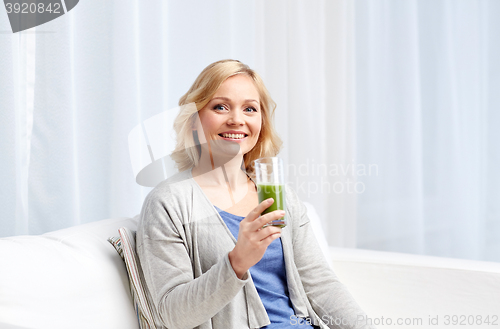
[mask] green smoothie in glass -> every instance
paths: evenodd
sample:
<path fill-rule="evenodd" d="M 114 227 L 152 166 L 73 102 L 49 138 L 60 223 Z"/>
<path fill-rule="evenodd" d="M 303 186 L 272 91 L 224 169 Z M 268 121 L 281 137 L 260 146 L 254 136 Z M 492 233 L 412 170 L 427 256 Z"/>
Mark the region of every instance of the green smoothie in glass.
<path fill-rule="evenodd" d="M 285 210 L 285 200 L 284 185 L 258 184 L 257 189 L 259 199 L 259 203 L 269 198 L 273 198 L 274 202 L 262 213 L 262 215 L 277 210 Z M 287 226 L 286 225 L 285 220 L 285 216 L 281 218 L 272 222 L 272 225 L 283 227 Z"/>
<path fill-rule="evenodd" d="M 284 180 L 283 163 L 282 159 L 275 157 L 263 157 L 265 158 L 260 158 L 254 161 L 257 186 L 257 190 L 259 199 L 259 203 L 271 197 L 274 201 L 267 209 L 263 211 L 262 215 L 277 210 L 285 210 L 285 193 Z M 281 218 L 268 224 L 282 227 L 286 227 L 286 215 Z"/>

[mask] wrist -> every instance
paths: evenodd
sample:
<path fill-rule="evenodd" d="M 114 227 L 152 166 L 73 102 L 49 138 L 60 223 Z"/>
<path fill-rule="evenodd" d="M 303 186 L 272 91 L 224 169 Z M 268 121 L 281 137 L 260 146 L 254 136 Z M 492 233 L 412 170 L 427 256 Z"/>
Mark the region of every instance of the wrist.
<path fill-rule="evenodd" d="M 228 255 L 229 261 L 233 270 L 238 278 L 241 280 L 244 276 L 247 270 L 243 267 L 239 265 L 238 258 L 235 254 L 233 249 Z"/>

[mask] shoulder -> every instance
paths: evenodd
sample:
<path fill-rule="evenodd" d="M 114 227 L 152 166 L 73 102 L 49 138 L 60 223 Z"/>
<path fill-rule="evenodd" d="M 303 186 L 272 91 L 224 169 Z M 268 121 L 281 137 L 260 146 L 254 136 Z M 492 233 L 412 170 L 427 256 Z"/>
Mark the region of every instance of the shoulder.
<path fill-rule="evenodd" d="M 287 211 L 289 212 L 290 218 L 293 222 L 294 226 L 301 226 L 308 222 L 309 220 L 307 216 L 307 207 L 303 203 L 293 188 L 289 184 L 285 184 L 285 200 Z"/>
<path fill-rule="evenodd" d="M 292 188 L 290 184 L 286 183 L 285 186 L 286 199 L 295 201 L 299 200 L 298 196 L 294 189 Z"/>
<path fill-rule="evenodd" d="M 191 175 L 190 170 L 187 170 L 176 174 L 168 178 L 161 182 L 154 188 L 150 191 L 145 200 L 145 202 L 156 202 L 169 201 L 172 197 L 181 198 L 188 193 L 192 192 L 193 186 L 192 176 Z"/>
<path fill-rule="evenodd" d="M 160 183 L 148 193 L 144 201 L 141 213 L 142 220 L 148 218 L 155 221 L 162 217 L 157 215 L 160 213 L 169 212 L 170 217 L 184 208 L 187 203 L 191 202 L 193 191 L 193 181 L 190 170 L 186 170 L 170 177 Z"/>
<path fill-rule="evenodd" d="M 183 171 L 166 179 L 157 185 L 145 198 L 140 215 L 136 237 L 138 246 L 143 244 L 145 239 L 154 240 L 164 240 L 170 237 L 184 237 L 183 224 L 185 219 L 189 217 L 192 206 L 193 181 L 190 171 Z"/>
<path fill-rule="evenodd" d="M 300 199 L 295 191 L 289 184 L 285 184 L 285 198 L 287 207 L 289 207 L 294 210 L 297 209 L 301 208 L 303 205 Z"/>

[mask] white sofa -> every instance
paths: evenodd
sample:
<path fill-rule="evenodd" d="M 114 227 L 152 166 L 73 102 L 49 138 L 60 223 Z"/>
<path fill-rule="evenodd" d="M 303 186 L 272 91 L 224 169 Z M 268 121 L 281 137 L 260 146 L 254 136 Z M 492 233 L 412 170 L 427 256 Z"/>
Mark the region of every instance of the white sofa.
<path fill-rule="evenodd" d="M 20 236 L 0 239 L 0 328 L 95 329 L 103 328 L 138 329 L 138 324 L 129 289 L 129 283 L 124 263 L 107 239 L 111 236 L 118 236 L 117 229 L 124 226 L 136 230 L 137 218 L 120 218 L 104 220 L 36 236 Z M 447 315 L 466 316 L 466 324 L 469 315 L 487 317 L 500 316 L 500 264 L 354 249 L 330 248 L 330 256 L 334 269 L 378 328 L 454 328 L 445 324 Z M 483 328 L 496 326 L 478 326 L 474 323 L 456 327 L 464 328 Z M 408 324 L 408 319 L 422 319 L 422 324 Z M 395 325 L 400 317 L 402 321 L 407 321 L 407 325 Z M 393 325 L 381 325 L 381 321 L 387 323 L 389 317 Z M 436 315 L 439 322 L 435 324 Z"/>

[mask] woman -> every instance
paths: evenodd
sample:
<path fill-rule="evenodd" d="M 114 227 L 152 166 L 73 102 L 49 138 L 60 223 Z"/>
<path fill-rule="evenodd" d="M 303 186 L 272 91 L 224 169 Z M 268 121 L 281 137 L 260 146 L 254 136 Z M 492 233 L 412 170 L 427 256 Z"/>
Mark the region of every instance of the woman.
<path fill-rule="evenodd" d="M 259 203 L 255 184 L 252 178 L 252 161 L 260 157 L 277 155 L 282 143 L 274 129 L 272 122 L 275 107 L 260 77 L 246 65 L 234 60 L 224 60 L 209 65 L 198 77 L 191 88 L 180 100 L 181 110 L 174 125 L 177 135 L 177 146 L 172 156 L 181 172 L 161 183 L 149 194 L 144 203 L 137 235 L 137 250 L 148 287 L 151 293 L 160 323 L 168 328 L 296 328 L 369 328 L 364 323 L 365 315 L 328 266 L 312 233 L 305 208 L 291 188 L 285 187 L 288 224 L 284 229 L 276 226 L 262 226 L 283 216 L 285 212 L 278 210 L 259 216 L 272 203 L 272 199 Z"/>

